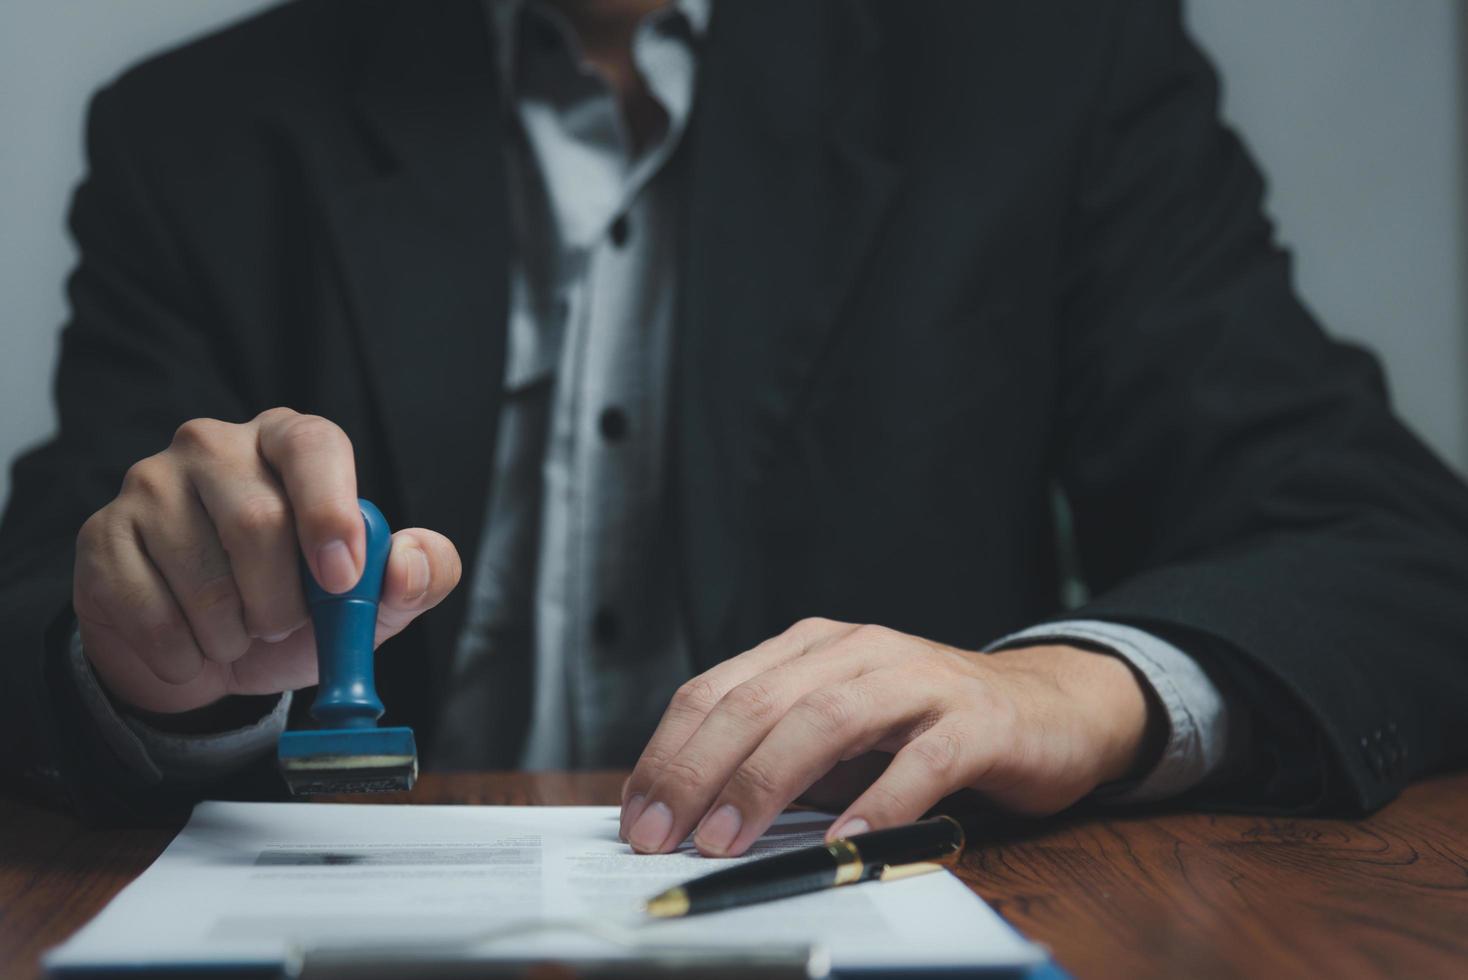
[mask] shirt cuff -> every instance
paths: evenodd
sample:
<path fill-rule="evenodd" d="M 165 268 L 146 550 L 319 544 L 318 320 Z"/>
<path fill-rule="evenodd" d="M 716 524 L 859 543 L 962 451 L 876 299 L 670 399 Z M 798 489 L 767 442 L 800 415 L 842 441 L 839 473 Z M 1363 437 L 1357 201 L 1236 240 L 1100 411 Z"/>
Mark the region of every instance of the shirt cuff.
<path fill-rule="evenodd" d="M 242 769 L 273 749 L 286 726 L 293 693 L 284 691 L 272 711 L 248 726 L 222 732 L 205 734 L 178 734 L 163 732 L 118 711 L 102 687 L 82 649 L 79 630 L 73 631 L 68 658 L 69 666 L 83 700 L 109 747 L 136 773 L 154 785 L 164 781 L 208 781 Z"/>
<path fill-rule="evenodd" d="M 1005 637 L 985 648 L 989 652 L 1038 643 L 1078 642 L 1103 648 L 1126 660 L 1149 683 L 1165 710 L 1169 733 L 1161 757 L 1152 770 L 1138 782 L 1105 797 L 1108 802 L 1133 803 L 1155 801 L 1183 793 L 1202 782 L 1222 765 L 1228 742 L 1229 712 L 1222 694 L 1196 661 L 1177 647 L 1144 630 L 1099 620 L 1070 620 L 1041 625 Z"/>

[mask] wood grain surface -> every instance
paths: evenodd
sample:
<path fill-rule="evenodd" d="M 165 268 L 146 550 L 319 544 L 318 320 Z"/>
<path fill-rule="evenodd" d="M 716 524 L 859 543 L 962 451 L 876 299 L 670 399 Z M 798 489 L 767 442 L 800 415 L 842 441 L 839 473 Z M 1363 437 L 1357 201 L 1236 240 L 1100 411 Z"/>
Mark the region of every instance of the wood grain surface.
<path fill-rule="evenodd" d="M 974 840 L 959 870 L 961 877 L 1024 933 L 1050 947 L 1060 964 L 1080 980 L 1116 977 L 1468 977 L 1468 773 L 1418 784 L 1380 813 L 1360 821 L 1177 813 L 1084 817 L 997 828 L 989 840 Z M 0 801 L 0 978 L 32 978 L 41 951 L 69 936 L 157 856 L 172 836 L 172 830 L 96 830 L 26 802 Z M 439 804 L 603 804 L 616 802 L 623 773 L 478 773 L 426 775 L 414 791 L 388 799 Z"/>

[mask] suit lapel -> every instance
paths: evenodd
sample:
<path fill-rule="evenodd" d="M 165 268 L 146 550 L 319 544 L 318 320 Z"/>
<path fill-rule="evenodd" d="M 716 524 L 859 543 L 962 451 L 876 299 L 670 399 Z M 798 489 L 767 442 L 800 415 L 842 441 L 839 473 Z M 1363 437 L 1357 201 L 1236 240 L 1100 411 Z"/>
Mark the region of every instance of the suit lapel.
<path fill-rule="evenodd" d="M 686 605 L 697 659 L 704 664 L 730 656 L 760 628 L 758 584 L 750 579 L 751 501 L 792 419 L 878 233 L 896 184 L 897 170 L 881 150 L 887 88 L 882 77 L 877 33 L 860 6 L 842 1 L 800 3 L 740 1 L 719 3 L 700 65 L 701 81 L 689 143 L 691 175 L 682 320 L 675 362 L 674 458 Z"/>
<path fill-rule="evenodd" d="M 395 518 L 434 528 L 451 537 L 472 569 L 488 492 L 504 357 L 509 225 L 502 151 L 500 106 L 484 16 L 477 0 L 441 0 L 432 4 L 386 3 L 371 14 L 373 36 L 366 37 L 355 98 L 360 120 L 377 165 L 370 178 L 331 189 L 328 214 L 389 451 L 407 512 Z M 429 625 L 435 691 L 441 682 L 468 590 L 459 588 Z"/>

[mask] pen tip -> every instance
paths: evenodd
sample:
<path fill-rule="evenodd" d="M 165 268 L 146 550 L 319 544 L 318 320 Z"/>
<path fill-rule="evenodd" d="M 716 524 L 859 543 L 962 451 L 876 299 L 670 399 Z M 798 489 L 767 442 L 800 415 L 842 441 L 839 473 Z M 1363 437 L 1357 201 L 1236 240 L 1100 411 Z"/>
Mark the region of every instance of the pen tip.
<path fill-rule="evenodd" d="M 654 918 L 670 918 L 683 916 L 688 912 L 690 903 L 687 893 L 682 887 L 675 887 L 660 894 L 647 901 L 645 908 L 648 915 Z"/>

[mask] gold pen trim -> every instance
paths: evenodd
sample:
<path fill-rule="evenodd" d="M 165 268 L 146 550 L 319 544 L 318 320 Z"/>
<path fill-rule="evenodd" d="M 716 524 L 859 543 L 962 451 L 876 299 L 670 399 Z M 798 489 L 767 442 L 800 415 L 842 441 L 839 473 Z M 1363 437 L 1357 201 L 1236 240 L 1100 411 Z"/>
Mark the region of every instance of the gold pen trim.
<path fill-rule="evenodd" d="M 939 860 L 946 863 L 954 863 L 960 859 L 966 847 L 966 833 L 961 823 L 954 818 L 945 814 L 940 814 L 937 818 L 947 822 L 953 826 L 956 832 L 956 846 L 946 854 L 942 856 Z"/>
<path fill-rule="evenodd" d="M 690 906 L 689 896 L 683 887 L 679 886 L 670 889 L 648 900 L 645 907 L 648 915 L 655 918 L 666 918 L 681 917 L 688 914 Z"/>
<path fill-rule="evenodd" d="M 891 865 L 884 867 L 878 877 L 881 882 L 889 882 L 906 878 L 913 877 L 944 870 L 944 865 L 933 862 L 916 862 L 911 864 L 901 865 Z"/>
<path fill-rule="evenodd" d="M 860 881 L 864 870 L 864 865 L 858 849 L 849 839 L 841 838 L 826 845 L 827 850 L 837 862 L 833 884 L 839 886 Z"/>
<path fill-rule="evenodd" d="M 949 823 L 953 824 L 953 829 L 959 831 L 959 841 L 953 850 L 944 855 L 944 857 L 952 858 L 956 858 L 963 854 L 963 848 L 969 845 L 969 835 L 963 832 L 963 824 L 944 813 L 939 813 L 938 819 L 945 820 Z"/>

